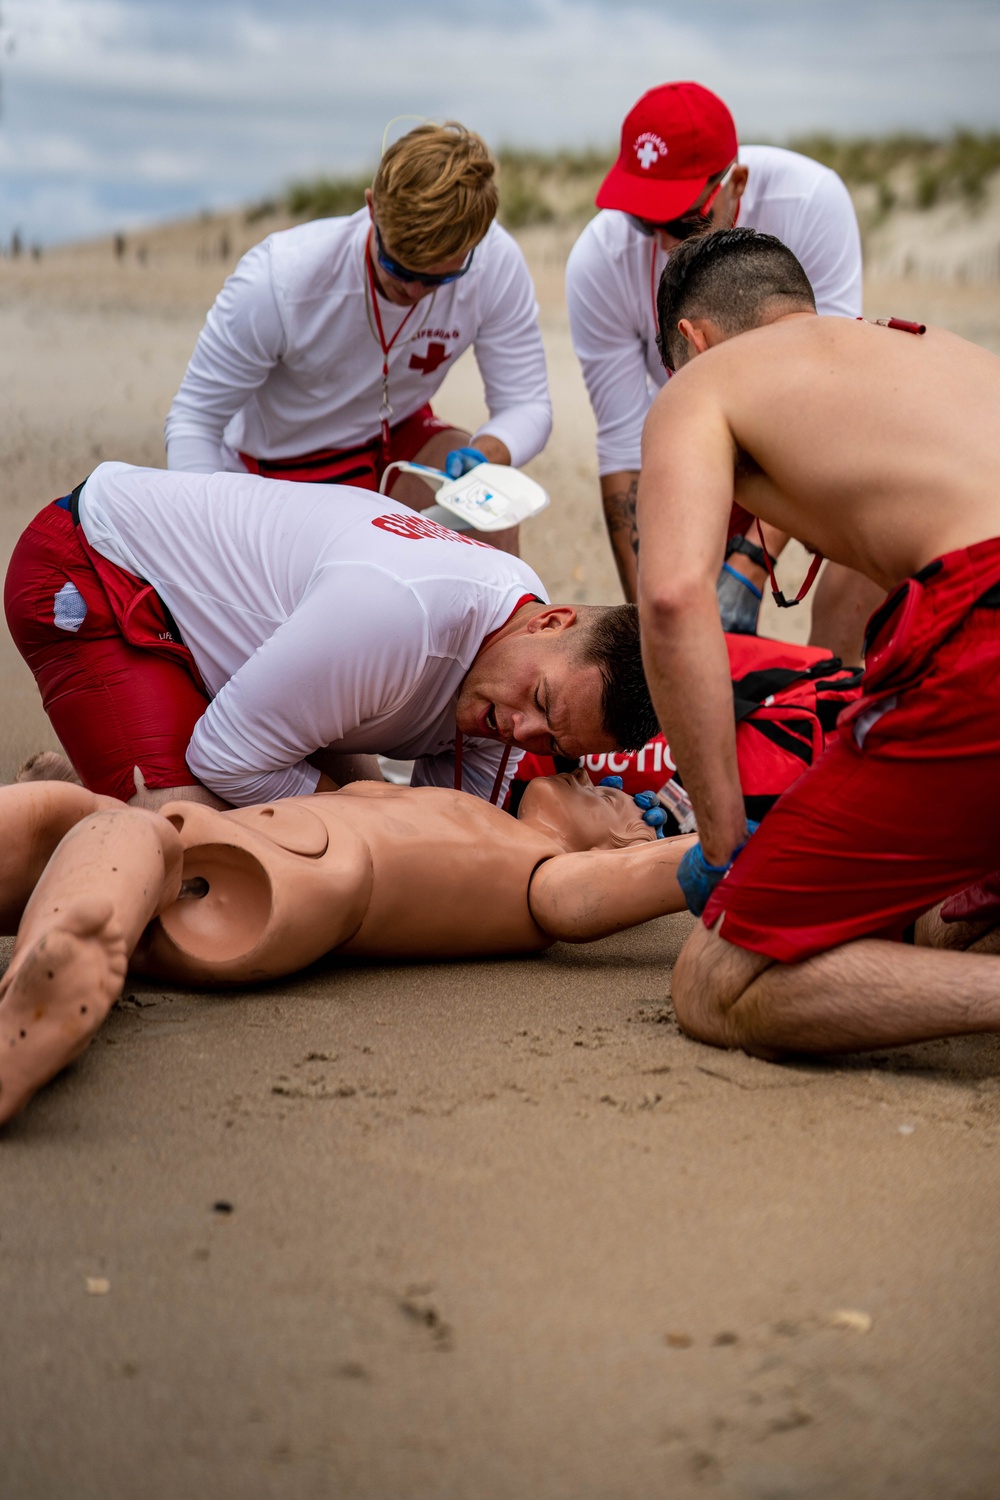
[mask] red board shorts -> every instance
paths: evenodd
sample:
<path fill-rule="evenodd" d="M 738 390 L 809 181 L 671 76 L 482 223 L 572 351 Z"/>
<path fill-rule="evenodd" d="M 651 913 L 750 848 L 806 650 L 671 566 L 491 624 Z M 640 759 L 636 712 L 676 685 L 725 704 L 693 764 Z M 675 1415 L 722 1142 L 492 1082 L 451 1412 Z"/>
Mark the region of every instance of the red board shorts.
<path fill-rule="evenodd" d="M 417 412 L 390 428 L 389 458 L 383 463 L 380 437 L 375 437 L 355 448 L 320 450 L 296 457 L 276 459 L 258 459 L 241 451 L 240 456 L 250 473 L 277 479 L 315 483 L 339 484 L 377 491 L 387 464 L 396 461 L 412 461 L 436 433 L 454 430 L 455 425 L 435 417 L 430 404 L 425 404 Z"/>
<path fill-rule="evenodd" d="M 93 551 L 63 501 L 50 504 L 30 523 L 14 548 L 5 584 L 5 610 L 10 633 L 38 683 L 44 706 L 57 735 L 86 788 L 127 801 L 136 791 L 134 772 L 137 766 L 150 789 L 190 785 L 195 782 L 184 757 L 195 725 L 210 701 L 190 652 L 153 587 Z"/>
<path fill-rule="evenodd" d="M 899 938 L 920 913 L 997 868 L 1000 827 L 1000 537 L 944 555 L 899 587 L 871 618 L 864 695 L 841 714 L 835 737 L 818 761 L 779 800 L 707 904 L 702 920 L 711 928 L 722 917 L 721 935 L 729 942 L 785 963 L 799 962 L 834 946 L 865 937 Z"/>

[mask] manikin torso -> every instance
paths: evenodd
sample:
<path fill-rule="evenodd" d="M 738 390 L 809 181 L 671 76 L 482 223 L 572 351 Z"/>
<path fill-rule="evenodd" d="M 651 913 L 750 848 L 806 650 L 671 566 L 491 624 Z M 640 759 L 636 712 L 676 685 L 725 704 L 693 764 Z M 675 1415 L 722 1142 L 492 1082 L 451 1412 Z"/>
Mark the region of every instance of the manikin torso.
<path fill-rule="evenodd" d="M 149 926 L 133 958 L 133 968 L 188 983 L 245 983 L 285 974 L 335 949 L 349 956 L 406 957 L 460 957 L 539 950 L 554 941 L 532 920 L 527 897 L 532 874 L 541 863 L 567 850 L 567 843 L 529 821 L 515 819 L 478 798 L 441 789 L 358 782 L 336 792 L 221 813 L 190 802 L 167 804 L 161 812 L 176 828 L 185 847 L 183 894 Z M 573 817 L 587 819 L 591 804 L 599 821 L 603 804 L 592 796 L 578 798 Z M 637 821 L 636 839 L 651 836 Z M 607 831 L 598 826 L 594 843 Z"/>
<path fill-rule="evenodd" d="M 0 1125 L 22 1109 L 37 1089 L 84 1049 L 121 993 L 129 968 L 200 988 L 260 982 L 291 973 L 332 951 L 369 958 L 449 958 L 537 951 L 554 941 L 588 942 L 684 906 L 675 870 L 689 839 L 659 841 L 624 792 L 592 787 L 584 771 L 535 781 L 524 793 L 520 822 L 465 792 L 357 783 L 341 790 L 223 812 L 189 801 L 167 803 L 161 813 L 133 808 L 60 779 L 0 787 L 0 930 L 18 936 L 0 987 Z"/>

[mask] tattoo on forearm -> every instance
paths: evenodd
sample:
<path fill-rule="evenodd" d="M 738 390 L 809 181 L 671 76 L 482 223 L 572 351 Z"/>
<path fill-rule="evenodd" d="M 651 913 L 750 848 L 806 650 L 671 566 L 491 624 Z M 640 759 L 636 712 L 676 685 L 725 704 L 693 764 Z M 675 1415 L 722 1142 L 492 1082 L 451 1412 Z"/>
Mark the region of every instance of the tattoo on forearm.
<path fill-rule="evenodd" d="M 636 521 L 637 493 L 637 480 L 633 480 L 626 489 L 613 491 L 603 497 L 604 508 L 609 534 L 613 539 L 619 534 L 624 534 L 626 542 L 637 557 L 639 549 L 639 538 Z"/>

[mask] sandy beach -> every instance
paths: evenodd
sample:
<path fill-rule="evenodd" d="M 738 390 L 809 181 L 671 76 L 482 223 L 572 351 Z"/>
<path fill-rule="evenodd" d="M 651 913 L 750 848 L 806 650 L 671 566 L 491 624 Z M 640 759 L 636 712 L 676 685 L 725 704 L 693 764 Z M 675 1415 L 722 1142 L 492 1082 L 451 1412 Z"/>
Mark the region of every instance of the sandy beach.
<path fill-rule="evenodd" d="M 708 1495 L 723 1500 L 993 1500 L 1000 1491 L 1000 1191 L 1000 1038 L 976 1037 L 812 1064 L 772 1065 L 699 1046 L 680 1035 L 669 1004 L 670 968 L 692 920 L 680 915 L 591 946 L 506 962 L 344 967 L 328 963 L 273 988 L 219 997 L 132 981 L 97 1041 L 0 1137 L 0 1495 L 5 1500 L 526 1500 L 641 1500 Z M 231 217 L 162 229 L 132 241 L 119 263 L 107 241 L 0 265 L 0 549 L 4 562 L 27 519 L 106 457 L 162 465 L 162 422 L 208 307 L 237 253 L 274 226 Z M 555 436 L 530 471 L 552 492 L 552 507 L 525 531 L 523 551 L 557 598 L 596 602 L 620 597 L 598 505 L 591 415 L 569 339 L 561 279 L 570 233 L 535 229 L 521 236 L 537 282 L 555 404 Z M 868 310 L 942 323 L 1000 352 L 1000 283 L 870 282 Z M 4 633 L 0 646 L 0 781 L 31 751 L 55 744 L 29 674 Z M 477 421 L 483 398 L 469 360 L 454 371 L 435 405 L 457 420 Z M 768 611 L 766 633 L 786 627 Z"/>

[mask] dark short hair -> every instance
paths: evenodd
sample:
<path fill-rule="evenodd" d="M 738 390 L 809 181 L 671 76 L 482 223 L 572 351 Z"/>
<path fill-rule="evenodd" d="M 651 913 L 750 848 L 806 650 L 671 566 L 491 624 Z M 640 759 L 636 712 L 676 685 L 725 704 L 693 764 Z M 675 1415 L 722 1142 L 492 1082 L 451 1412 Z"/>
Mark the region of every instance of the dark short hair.
<path fill-rule="evenodd" d="M 660 731 L 642 665 L 638 609 L 634 603 L 595 608 L 586 628 L 580 649 L 582 664 L 597 664 L 603 680 L 602 707 L 604 728 L 622 751 L 637 751 Z"/>
<path fill-rule="evenodd" d="M 776 237 L 748 228 L 720 229 L 692 237 L 673 249 L 660 279 L 657 297 L 658 328 L 657 345 L 665 367 L 676 368 L 681 339 L 678 329 L 680 319 L 710 318 L 728 338 L 762 325 L 780 312 L 815 308 L 815 297 L 807 276 L 794 254 Z"/>

